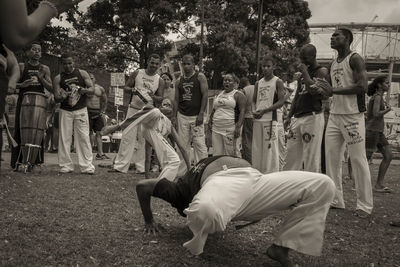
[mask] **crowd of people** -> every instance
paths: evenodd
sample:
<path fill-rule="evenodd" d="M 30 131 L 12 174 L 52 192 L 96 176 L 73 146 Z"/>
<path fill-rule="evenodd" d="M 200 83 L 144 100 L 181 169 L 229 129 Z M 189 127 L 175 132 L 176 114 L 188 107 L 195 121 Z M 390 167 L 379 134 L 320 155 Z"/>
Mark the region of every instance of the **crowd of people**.
<path fill-rule="evenodd" d="M 10 166 L 15 169 L 27 160 L 22 148 L 26 146 L 21 139 L 24 125 L 20 120 L 31 120 L 20 115 L 30 95 L 36 101 L 46 100 L 44 119 L 48 134 L 31 147 L 41 148 L 29 166 L 44 163 L 44 149 L 57 150 L 60 173 L 74 172 L 74 163 L 71 158 L 72 141 L 77 154 L 80 173 L 95 175 L 90 129 L 96 133 L 93 142 L 97 143 L 97 159 L 109 159 L 102 150 L 101 137 L 114 131 L 122 130 L 122 137 L 118 152 L 109 171 L 115 173 L 127 173 L 132 162 L 138 172 L 148 174 L 150 167 L 150 158 L 153 148 L 162 172 L 154 179 L 143 179 L 135 187 L 145 221 L 145 231 L 154 233 L 159 230 L 150 207 L 151 196 L 163 199 L 177 209 L 180 215 L 187 217 L 187 223 L 194 237 L 183 245 L 194 255 L 202 254 L 208 234 L 224 230 L 229 221 L 240 220 L 254 223 L 269 215 L 290 210 L 267 253 L 269 257 L 286 266 L 292 266 L 288 252 L 292 250 L 316 256 L 321 254 L 326 217 L 329 209 L 345 209 L 342 186 L 342 162 L 345 149 L 347 149 L 353 172 L 357 200 L 355 216 L 367 219 L 373 210 L 373 191 L 385 193 L 392 191 L 383 182 L 392 157 L 390 147 L 383 133 L 383 116 L 392 109 L 382 98 L 388 87 L 387 77 L 378 77 L 369 86 L 364 62 L 360 55 L 350 50 L 353 37 L 351 30 L 339 27 L 331 36 L 331 47 L 338 52 L 329 69 L 318 65 L 316 58 L 316 49 L 311 43 L 301 48 L 295 88 L 291 88 L 274 73 L 276 66 L 273 56 L 265 55 L 261 60 L 262 77 L 251 86 L 245 76 L 241 80 L 233 73 L 226 73 L 223 78 L 223 89 L 215 98 L 209 118 L 206 112 L 208 100 L 208 84 L 206 76 L 195 69 L 194 57 L 186 54 L 182 59 L 182 75 L 176 79 L 169 73 L 158 74 L 162 58 L 156 54 L 149 55 L 146 69 L 139 69 L 131 74 L 124 88 L 131 96 L 125 120 L 115 125 L 105 126 L 103 118 L 107 99 L 104 88 L 95 84 L 95 77 L 86 71 L 75 67 L 74 59 L 68 52 L 61 56 L 63 71 L 52 79 L 49 67 L 40 63 L 41 47 L 39 43 L 31 42 L 50 19 L 71 6 L 72 1 L 42 1 L 37 10 L 28 17 L 24 1 L 0 1 L 2 11 L 0 60 L 1 102 L 1 118 L 5 117 L 5 92 L 15 95 L 7 100 L 8 119 L 13 135 L 10 141 L 13 145 Z M 373 188 L 367 159 L 377 150 L 383 155 L 376 184 Z M 28 45 L 27 63 L 18 64 L 12 51 Z M 17 24 L 4 10 L 21 18 Z M 193 148 L 193 167 L 188 153 Z M 371 97 L 367 106 L 365 99 L 366 92 Z M 209 157 L 208 147 L 212 147 L 213 156 Z M 283 111 L 291 103 L 290 110 Z"/>

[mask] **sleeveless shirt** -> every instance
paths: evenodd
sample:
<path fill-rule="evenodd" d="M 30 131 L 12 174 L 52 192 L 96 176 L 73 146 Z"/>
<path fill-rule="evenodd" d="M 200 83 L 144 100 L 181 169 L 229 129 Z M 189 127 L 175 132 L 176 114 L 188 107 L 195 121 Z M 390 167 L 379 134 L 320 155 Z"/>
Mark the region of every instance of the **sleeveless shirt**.
<path fill-rule="evenodd" d="M 155 105 L 154 104 L 153 100 L 150 95 L 150 94 L 154 94 L 157 90 L 159 86 L 160 75 L 159 74 L 151 75 L 151 76 L 147 74 L 146 73 L 145 69 L 139 69 L 138 73 L 135 79 L 135 87 L 148 102 L 147 104 Z M 130 105 L 135 108 L 137 109 L 141 109 L 142 107 L 146 105 L 138 96 L 133 94 L 131 98 Z"/>
<path fill-rule="evenodd" d="M 321 112 L 322 110 L 322 96 L 319 94 L 314 94 L 314 95 L 309 93 L 306 88 L 307 85 L 305 83 L 303 78 L 301 77 L 298 82 L 298 87 L 296 92 L 298 95 L 296 102 L 295 104 L 294 102 L 294 114 L 292 114 L 296 117 L 300 117 L 304 114 L 312 112 Z M 322 66 L 317 66 L 316 68 L 312 70 L 307 70 L 312 80 L 315 76 L 316 78 L 316 73 L 321 67 Z"/>
<path fill-rule="evenodd" d="M 61 88 L 65 90 L 67 92 L 71 92 L 74 86 L 79 86 L 85 88 L 87 87 L 85 82 L 79 70 L 80 69 L 75 68 L 72 73 L 68 73 L 62 72 L 60 75 L 60 84 Z M 71 111 L 73 111 L 81 109 L 87 106 L 87 94 L 82 94 L 84 95 L 80 95 L 80 97 L 77 103 L 73 106 L 72 107 L 69 103 L 69 97 L 68 97 L 61 102 L 60 108 L 64 110 Z"/>
<path fill-rule="evenodd" d="M 330 113 L 335 114 L 355 114 L 360 113 L 366 111 L 365 104 L 365 92 L 360 94 L 344 95 L 333 94 L 332 98 L 332 102 L 330 110 Z M 350 59 L 357 52 L 352 52 L 348 55 L 339 63 L 336 58 L 332 63 L 331 66 L 330 74 L 333 88 L 341 87 L 342 88 L 353 86 L 355 84 L 353 78 L 353 72 L 350 65 Z"/>
<path fill-rule="evenodd" d="M 198 72 L 197 72 L 189 78 L 181 77 L 177 88 L 179 96 L 178 105 L 178 111 L 182 114 L 186 116 L 195 116 L 199 114 L 201 107 L 202 95 L 200 87 L 200 83 L 198 79 Z"/>
<path fill-rule="evenodd" d="M 26 63 L 25 65 L 24 63 L 24 69 L 20 79 L 21 82 L 23 82 L 30 79 L 33 79 L 33 83 L 29 86 L 24 88 L 20 88 L 19 95 L 20 98 L 22 99 L 24 93 L 28 92 L 32 92 L 45 93 L 44 88 L 44 87 L 40 82 L 38 77 L 39 69 L 41 65 L 40 63 L 36 66 L 31 65 L 30 63 Z"/>
<path fill-rule="evenodd" d="M 215 110 L 212 123 L 213 123 L 212 131 L 222 134 L 226 134 L 227 130 L 232 130 L 235 126 L 235 113 L 236 101 L 234 96 L 237 90 L 233 90 L 227 94 L 223 91 L 215 98 L 213 106 Z"/>
<path fill-rule="evenodd" d="M 370 131 L 379 132 L 383 132 L 384 130 L 384 116 L 375 117 L 373 114 L 373 109 L 374 103 L 376 100 L 377 96 L 380 96 L 381 100 L 379 111 L 381 111 L 385 109 L 385 108 L 382 95 L 375 94 L 370 98 L 368 106 L 367 113 L 366 129 Z"/>
<path fill-rule="evenodd" d="M 273 105 L 277 100 L 277 96 L 276 85 L 277 81 L 279 78 L 275 76 L 274 76 L 269 80 L 267 81 L 263 78 L 258 81 L 257 102 L 256 100 L 255 110 L 257 110 L 264 109 Z M 263 115 L 260 119 L 254 119 L 255 121 L 266 122 L 274 120 L 276 120 L 277 116 L 276 114 L 276 110 L 274 111 L 268 112 Z"/>

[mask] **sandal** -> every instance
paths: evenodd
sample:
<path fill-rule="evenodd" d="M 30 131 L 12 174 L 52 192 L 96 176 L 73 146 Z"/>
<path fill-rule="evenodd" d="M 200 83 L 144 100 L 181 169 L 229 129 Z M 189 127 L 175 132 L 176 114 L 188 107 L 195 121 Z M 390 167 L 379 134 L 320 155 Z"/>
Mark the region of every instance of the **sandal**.
<path fill-rule="evenodd" d="M 393 192 L 392 189 L 388 188 L 390 187 L 385 187 L 383 188 L 376 188 L 372 189 L 375 191 L 373 192 L 382 193 L 391 193 Z"/>

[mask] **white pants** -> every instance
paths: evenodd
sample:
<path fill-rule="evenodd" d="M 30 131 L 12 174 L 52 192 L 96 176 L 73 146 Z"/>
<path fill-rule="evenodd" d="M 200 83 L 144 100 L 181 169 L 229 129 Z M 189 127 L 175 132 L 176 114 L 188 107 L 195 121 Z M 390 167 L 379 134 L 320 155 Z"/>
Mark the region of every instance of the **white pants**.
<path fill-rule="evenodd" d="M 195 126 L 197 116 L 186 116 L 178 112 L 177 115 L 177 130 L 179 137 L 183 144 L 185 151 L 189 152 L 191 148 L 191 144 L 193 145 L 194 153 L 194 163 L 196 163 L 200 160 L 207 157 L 208 155 L 207 151 L 207 147 L 205 143 L 204 125 Z M 187 170 L 186 164 L 182 159 L 179 170 L 179 174 L 184 174 Z"/>
<path fill-rule="evenodd" d="M 135 164 L 137 171 L 144 172 L 145 156 L 145 142 L 140 127 L 133 127 L 128 131 L 124 131 L 122 136 L 121 141 L 119 148 L 118 153 L 114 161 L 114 169 L 127 174 L 131 162 Z M 130 107 L 129 106 L 126 117 L 128 118 L 140 110 Z"/>
<path fill-rule="evenodd" d="M 252 156 L 252 166 L 258 170 L 263 173 L 268 173 L 275 172 L 279 171 L 279 148 L 278 139 L 277 124 L 275 121 L 263 122 L 258 121 L 254 119 L 253 126 Z"/>
<path fill-rule="evenodd" d="M 282 122 L 278 122 L 277 125 L 278 142 L 279 158 L 279 171 L 282 171 L 286 163 L 287 152 L 287 148 L 285 140 L 285 132 L 284 127 Z"/>
<path fill-rule="evenodd" d="M 156 153 L 157 157 L 162 169 L 158 177 L 159 179 L 164 178 L 168 179 L 168 180 L 172 181 L 176 178 L 179 168 L 180 163 L 180 159 L 177 153 L 167 140 L 156 130 L 143 127 L 142 130 L 143 136 L 152 146 Z"/>
<path fill-rule="evenodd" d="M 303 162 L 304 164 L 304 170 L 312 172 L 321 172 L 321 145 L 323 136 L 324 124 L 324 115 L 321 111 L 321 113 L 293 119 L 293 120 L 290 126 L 291 136 L 288 140 L 287 145 L 287 152 L 286 165 L 284 166 L 284 170 L 299 170 L 303 169 Z"/>
<path fill-rule="evenodd" d="M 223 134 L 212 131 L 212 138 L 213 156 L 220 155 L 228 155 L 232 156 L 241 157 L 240 148 L 241 150 L 241 136 L 237 137 L 239 138 L 234 138 L 232 129 L 231 129 L 225 134 Z"/>
<path fill-rule="evenodd" d="M 357 196 L 357 208 L 371 214 L 373 207 L 373 199 L 370 172 L 366 156 L 365 145 L 365 125 L 364 114 L 359 114 L 350 114 L 344 115 L 330 114 L 325 135 L 326 170 L 328 176 L 332 178 L 336 186 L 336 195 L 334 200 L 332 206 L 340 208 L 345 208 L 342 185 L 342 161 L 346 142 L 348 146 L 348 151 L 352 166 L 356 192 Z"/>
<path fill-rule="evenodd" d="M 184 212 L 187 216 L 187 224 L 193 234 L 193 238 L 183 245 L 196 255 L 202 253 L 208 234 L 225 230 L 227 223 L 232 220 L 252 221 L 259 220 L 273 214 L 278 214 L 285 210 L 291 210 L 285 219 L 275 237 L 274 244 L 292 249 L 302 253 L 317 256 L 321 254 L 326 216 L 335 191 L 335 187 L 331 179 L 324 174 L 296 171 L 287 171 L 263 175 L 257 170 L 249 168 L 234 168 L 218 172 L 210 176 L 203 182 L 201 190 L 195 196 L 189 206 Z"/>
<path fill-rule="evenodd" d="M 92 149 L 89 136 L 89 122 L 87 109 L 86 107 L 75 111 L 67 111 L 60 108 L 59 115 L 59 136 L 58 159 L 61 170 L 66 172 L 74 170 L 74 165 L 70 155 L 72 140 L 72 135 L 74 135 L 74 144 L 78 158 L 78 162 L 81 172 L 92 172 L 96 169 L 92 163 L 93 158 Z"/>

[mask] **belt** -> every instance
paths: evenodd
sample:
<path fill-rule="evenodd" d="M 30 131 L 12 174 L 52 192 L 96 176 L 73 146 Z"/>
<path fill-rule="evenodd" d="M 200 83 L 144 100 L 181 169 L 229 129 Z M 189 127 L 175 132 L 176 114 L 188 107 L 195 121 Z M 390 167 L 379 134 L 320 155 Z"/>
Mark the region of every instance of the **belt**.
<path fill-rule="evenodd" d="M 311 115 L 316 115 L 322 113 L 322 111 L 310 111 L 312 112 L 308 112 L 299 114 L 295 114 L 294 116 L 295 118 L 299 118 Z"/>

